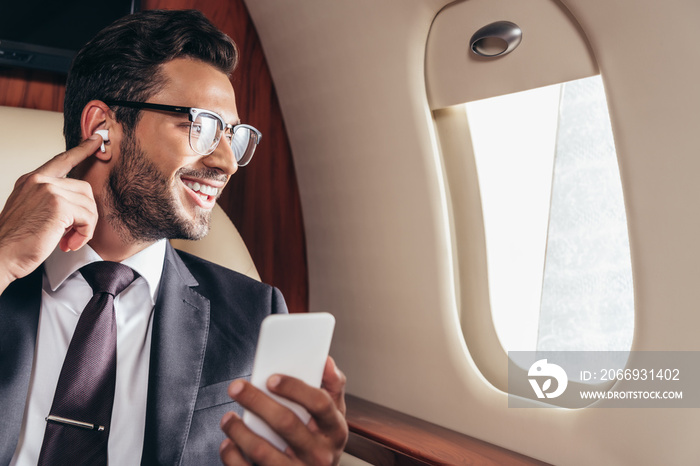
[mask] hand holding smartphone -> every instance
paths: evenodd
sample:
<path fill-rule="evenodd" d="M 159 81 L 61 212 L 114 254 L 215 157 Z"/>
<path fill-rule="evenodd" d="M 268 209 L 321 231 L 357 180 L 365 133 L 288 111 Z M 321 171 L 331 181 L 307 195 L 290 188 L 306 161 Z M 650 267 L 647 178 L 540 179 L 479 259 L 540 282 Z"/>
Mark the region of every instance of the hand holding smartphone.
<path fill-rule="evenodd" d="M 330 313 L 310 313 L 306 314 L 270 315 L 263 321 L 257 346 L 251 381 L 253 385 L 275 400 L 291 409 L 306 425 L 311 415 L 299 404 L 270 393 L 266 387 L 266 383 L 269 377 L 275 374 L 286 375 L 297 378 L 314 387 L 320 387 L 324 369 L 331 343 L 335 320 Z M 245 410 L 243 419 L 247 426 L 254 432 L 267 440 L 283 452 L 287 447 L 287 443 L 261 419 L 253 413 Z"/>

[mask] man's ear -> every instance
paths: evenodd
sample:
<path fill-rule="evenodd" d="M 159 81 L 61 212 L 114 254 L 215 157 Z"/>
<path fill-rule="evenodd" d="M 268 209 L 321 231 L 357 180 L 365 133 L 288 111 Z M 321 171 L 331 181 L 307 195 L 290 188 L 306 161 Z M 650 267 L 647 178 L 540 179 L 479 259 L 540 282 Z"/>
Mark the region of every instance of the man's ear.
<path fill-rule="evenodd" d="M 112 134 L 116 129 L 116 123 L 113 118 L 111 110 L 104 102 L 97 100 L 92 100 L 85 105 L 81 117 L 81 135 L 83 140 L 94 134 L 98 130 L 106 130 L 110 131 L 110 140 L 113 139 Z M 94 156 L 103 161 L 109 161 L 112 156 L 111 141 L 104 144 L 105 150 L 104 154 L 99 148 Z"/>

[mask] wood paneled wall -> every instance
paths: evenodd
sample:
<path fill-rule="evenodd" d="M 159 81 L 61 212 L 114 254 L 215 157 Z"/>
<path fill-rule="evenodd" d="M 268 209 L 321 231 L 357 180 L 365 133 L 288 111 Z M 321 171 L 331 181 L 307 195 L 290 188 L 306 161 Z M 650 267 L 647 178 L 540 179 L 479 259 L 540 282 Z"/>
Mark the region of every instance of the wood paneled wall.
<path fill-rule="evenodd" d="M 263 281 L 281 289 L 291 312 L 308 312 L 308 278 L 305 239 L 299 194 L 292 156 L 277 97 L 256 31 L 242 0 L 212 0 L 205 2 L 190 0 L 142 0 L 142 9 L 181 9 L 196 8 L 203 12 L 215 25 L 234 39 L 240 50 L 240 64 L 232 77 L 239 113 L 243 122 L 251 124 L 262 132 L 263 138 L 251 165 L 239 169 L 218 201 L 238 228 L 249 249 Z M 62 111 L 66 77 L 46 72 L 18 69 L 0 68 L 0 105 Z"/>
<path fill-rule="evenodd" d="M 65 92 L 65 76 L 48 72 L 16 68 L 0 67 L 0 105 L 7 106 L 28 108 L 45 110 L 62 111 Z"/>

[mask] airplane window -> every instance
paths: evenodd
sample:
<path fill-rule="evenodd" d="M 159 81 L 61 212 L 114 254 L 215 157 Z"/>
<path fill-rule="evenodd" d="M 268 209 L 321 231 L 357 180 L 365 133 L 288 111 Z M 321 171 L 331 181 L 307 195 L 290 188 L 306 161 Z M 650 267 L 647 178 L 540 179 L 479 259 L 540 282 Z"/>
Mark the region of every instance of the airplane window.
<path fill-rule="evenodd" d="M 600 75 L 580 80 L 465 104 L 474 150 L 484 218 L 489 288 L 493 320 L 499 340 L 506 351 L 558 350 L 629 350 L 632 342 L 634 310 L 630 253 L 622 189 L 605 94 Z"/>

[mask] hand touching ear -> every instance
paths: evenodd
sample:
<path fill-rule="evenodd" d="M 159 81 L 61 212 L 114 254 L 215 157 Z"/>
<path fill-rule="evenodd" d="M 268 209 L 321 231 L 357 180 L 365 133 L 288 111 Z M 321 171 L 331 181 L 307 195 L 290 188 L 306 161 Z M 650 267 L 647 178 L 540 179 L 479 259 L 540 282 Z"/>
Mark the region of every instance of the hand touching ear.
<path fill-rule="evenodd" d="M 91 186 L 85 181 L 65 178 L 70 170 L 99 150 L 103 138 L 99 135 L 93 135 L 78 146 L 58 155 L 37 169 L 19 178 L 0 215 L 0 293 L 15 279 L 28 275 L 45 260 L 58 244 L 65 251 L 79 249 L 91 239 L 97 222 L 97 210 Z"/>

